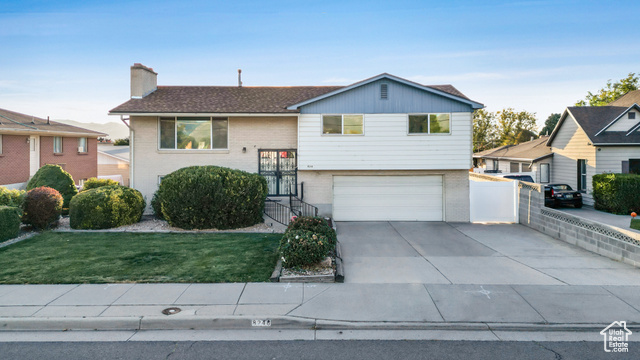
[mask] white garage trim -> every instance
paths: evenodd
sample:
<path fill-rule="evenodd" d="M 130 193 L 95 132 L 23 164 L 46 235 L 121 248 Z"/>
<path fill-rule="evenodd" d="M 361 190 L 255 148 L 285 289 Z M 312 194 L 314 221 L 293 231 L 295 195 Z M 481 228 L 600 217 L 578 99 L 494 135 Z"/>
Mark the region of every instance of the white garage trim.
<path fill-rule="evenodd" d="M 443 175 L 407 176 L 390 176 L 333 176 L 333 218 L 338 221 L 444 221 L 444 202 Z"/>

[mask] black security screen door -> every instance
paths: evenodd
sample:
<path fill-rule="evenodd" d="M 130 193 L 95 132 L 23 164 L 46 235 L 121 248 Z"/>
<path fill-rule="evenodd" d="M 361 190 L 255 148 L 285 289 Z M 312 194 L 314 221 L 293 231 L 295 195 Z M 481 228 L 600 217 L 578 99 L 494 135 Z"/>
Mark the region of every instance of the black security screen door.
<path fill-rule="evenodd" d="M 265 177 L 268 184 L 269 196 L 289 195 L 291 190 L 297 196 L 297 158 L 295 150 L 259 150 L 259 174 Z"/>

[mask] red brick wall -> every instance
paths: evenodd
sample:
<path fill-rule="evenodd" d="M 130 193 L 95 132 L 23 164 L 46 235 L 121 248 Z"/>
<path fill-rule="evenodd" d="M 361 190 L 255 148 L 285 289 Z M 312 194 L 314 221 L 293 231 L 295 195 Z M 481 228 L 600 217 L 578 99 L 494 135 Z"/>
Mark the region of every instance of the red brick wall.
<path fill-rule="evenodd" d="M 2 154 L 0 154 L 0 185 L 4 185 L 9 184 L 25 182 L 29 180 L 29 145 L 25 140 L 29 137 L 26 135 L 10 135 L 2 134 Z"/>
<path fill-rule="evenodd" d="M 64 170 L 70 173 L 77 185 L 80 180 L 97 176 L 97 138 L 87 138 L 88 153 L 78 153 L 78 138 L 72 137 L 63 137 L 63 152 L 60 154 L 54 154 L 53 149 L 53 137 L 49 136 L 41 136 L 40 149 L 40 166 L 47 164 L 57 164 L 62 166 Z"/>

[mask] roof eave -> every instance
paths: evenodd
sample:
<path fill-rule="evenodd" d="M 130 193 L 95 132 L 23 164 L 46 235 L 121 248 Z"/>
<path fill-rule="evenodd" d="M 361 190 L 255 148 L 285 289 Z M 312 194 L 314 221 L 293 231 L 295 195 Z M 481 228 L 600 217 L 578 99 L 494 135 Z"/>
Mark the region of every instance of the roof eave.
<path fill-rule="evenodd" d="M 620 114 L 608 124 L 594 135 L 597 136 L 613 125 L 616 122 L 625 114 L 629 112 L 632 108 L 637 108 L 635 109 L 640 110 L 640 108 L 637 103 L 636 105 L 634 102 L 634 104 L 630 106 Z"/>
<path fill-rule="evenodd" d="M 58 136 L 81 137 L 88 137 L 95 138 L 107 136 L 109 134 L 101 133 L 93 133 L 73 132 L 57 131 L 34 129 L 12 129 L 8 128 L 2 129 L 0 127 L 0 134 L 15 135 L 25 135 L 34 134 L 43 135 Z"/>
<path fill-rule="evenodd" d="M 291 105 L 286 108 L 290 110 L 296 110 L 303 106 L 307 105 L 350 90 L 370 83 L 385 78 L 392 80 L 429 92 L 445 97 L 468 104 L 474 109 L 479 109 L 484 108 L 483 104 L 457 96 L 426 86 L 404 79 L 395 76 L 387 73 L 383 73 L 374 77 L 360 81 L 342 88 L 316 97 Z"/>

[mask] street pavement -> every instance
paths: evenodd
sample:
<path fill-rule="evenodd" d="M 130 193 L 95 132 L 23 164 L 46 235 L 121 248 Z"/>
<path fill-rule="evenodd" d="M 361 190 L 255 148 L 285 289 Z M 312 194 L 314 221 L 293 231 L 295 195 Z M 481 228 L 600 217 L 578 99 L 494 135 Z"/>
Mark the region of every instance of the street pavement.
<path fill-rule="evenodd" d="M 593 254 L 519 225 L 489 225 L 433 223 L 337 223 L 345 266 L 345 283 L 322 284 L 276 283 L 190 284 L 118 284 L 0 285 L 0 341 L 20 341 L 59 338 L 62 330 L 106 330 L 109 338 L 120 341 L 131 340 L 176 340 L 176 334 L 168 335 L 166 330 L 186 331 L 181 338 L 185 341 L 213 339 L 321 339 L 412 339 L 518 340 L 537 339 L 544 341 L 582 340 L 603 341 L 599 331 L 615 321 L 625 321 L 633 334 L 629 341 L 640 339 L 640 269 Z M 69 332 L 73 336 L 96 342 L 95 335 Z M 179 308 L 178 312 L 166 316 L 161 312 L 168 308 Z M 36 336 L 19 331 L 39 331 Z"/>

